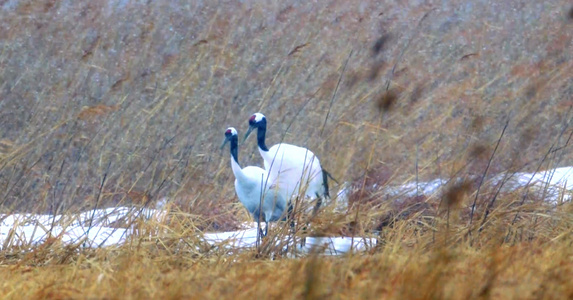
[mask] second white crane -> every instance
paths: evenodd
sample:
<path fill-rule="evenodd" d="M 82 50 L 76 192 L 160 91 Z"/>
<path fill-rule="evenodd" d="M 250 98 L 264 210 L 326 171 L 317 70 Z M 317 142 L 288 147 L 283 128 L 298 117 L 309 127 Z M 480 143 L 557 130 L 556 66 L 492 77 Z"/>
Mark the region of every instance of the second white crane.
<path fill-rule="evenodd" d="M 267 119 L 262 113 L 255 113 L 249 119 L 249 128 L 244 139 L 246 139 L 253 130 L 257 129 L 257 140 L 259 152 L 263 158 L 265 168 L 269 175 L 269 183 L 278 188 L 283 196 L 289 200 L 294 196 L 301 194 L 311 198 L 319 198 L 316 209 L 321 204 L 320 197 L 328 197 L 327 172 L 323 171 L 318 158 L 309 150 L 305 148 L 285 143 L 279 143 L 268 149 L 265 142 L 265 138 L 267 126 Z"/>

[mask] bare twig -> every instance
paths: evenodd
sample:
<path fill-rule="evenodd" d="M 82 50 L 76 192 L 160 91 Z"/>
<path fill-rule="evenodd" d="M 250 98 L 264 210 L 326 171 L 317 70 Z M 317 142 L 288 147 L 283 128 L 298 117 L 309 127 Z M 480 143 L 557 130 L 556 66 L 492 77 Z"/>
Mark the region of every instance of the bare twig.
<path fill-rule="evenodd" d="M 103 189 L 103 187 L 105 184 L 108 174 L 111 164 L 111 160 L 110 160 L 107 167 L 102 179 L 98 192 L 93 210 L 92 211 L 92 215 L 90 219 L 88 228 L 86 232 L 86 236 L 89 236 L 89 232 L 91 229 L 93 224 L 93 220 L 95 216 L 96 210 L 97 210 Z"/>
<path fill-rule="evenodd" d="M 412 36 L 408 40 L 406 44 L 402 50 L 396 62 L 393 66 L 390 77 L 388 79 L 386 85 L 386 91 L 390 90 L 389 89 L 390 84 L 395 72 L 397 66 L 400 61 L 408 48 L 411 42 L 417 35 L 419 31 L 419 29 L 422 23 L 434 9 L 432 9 L 424 14 L 424 16 L 420 19 Z"/>
<path fill-rule="evenodd" d="M 484 216 L 478 230 L 478 236 L 480 232 L 481 233 L 492 208 L 493 208 L 494 204 L 498 197 L 501 190 L 505 183 L 511 179 L 515 174 L 517 172 L 514 172 L 509 175 L 510 173 L 506 172 L 503 179 L 500 182 L 497 190 L 495 194 L 487 206 L 485 211 Z"/>
<path fill-rule="evenodd" d="M 470 215 L 470 226 L 471 224 L 473 219 L 473 215 L 475 210 L 477 200 L 479 196 L 481 186 L 482 186 L 488 171 L 502 139 L 508 126 L 510 119 L 508 118 L 497 141 L 496 145 L 493 152 L 492 153 L 482 176 L 478 185 L 477 191 L 475 196 Z"/>
<path fill-rule="evenodd" d="M 493 152 L 492 153 L 482 176 L 478 185 L 478 186 L 474 200 L 471 208 L 469 224 L 468 233 L 469 236 L 471 236 L 471 225 L 472 223 L 476 205 L 478 197 L 479 197 L 479 193 L 492 162 L 495 155 L 497 151 L 501 141 L 509 124 L 510 120 L 510 117 L 508 117 Z"/>
<path fill-rule="evenodd" d="M 328 111 L 323 124 L 320 134 L 320 136 L 322 136 L 325 126 L 329 117 L 334 100 L 335 100 L 338 89 L 344 74 L 348 63 L 352 55 L 353 51 L 352 49 L 349 53 L 339 77 L 338 81 L 332 96 L 331 99 Z"/>

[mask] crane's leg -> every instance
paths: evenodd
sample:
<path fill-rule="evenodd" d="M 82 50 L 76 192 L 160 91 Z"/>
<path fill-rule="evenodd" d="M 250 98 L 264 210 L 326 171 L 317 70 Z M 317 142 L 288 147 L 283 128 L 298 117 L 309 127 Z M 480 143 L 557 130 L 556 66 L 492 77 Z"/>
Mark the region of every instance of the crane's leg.
<path fill-rule="evenodd" d="M 295 226 L 294 217 L 294 207 L 291 201 L 289 201 L 287 217 L 287 219 L 290 223 L 291 230 L 292 230 L 294 234 L 294 231 Z"/>
<path fill-rule="evenodd" d="M 292 203 L 289 199 L 287 211 L 285 218 L 283 220 L 287 222 L 288 222 L 290 229 L 290 234 L 287 239 L 287 243 L 285 251 L 285 253 L 288 253 L 290 240 L 292 237 L 294 240 L 295 227 L 293 211 L 294 208 Z"/>
<path fill-rule="evenodd" d="M 294 242 L 296 232 L 295 221 L 296 216 L 295 215 L 294 206 L 291 200 L 290 202 L 289 200 L 288 213 L 287 219 L 290 224 L 291 231 L 291 235 Z M 305 246 L 305 237 L 301 238 L 301 247 Z M 301 229 L 304 231 L 306 230 L 306 225 L 305 227 Z M 296 248 L 296 243 L 295 245 L 295 250 Z"/>
<path fill-rule="evenodd" d="M 260 221 L 260 220 L 261 219 L 257 220 L 257 231 L 256 246 L 257 250 L 259 248 L 262 237 L 262 231 Z"/>
<path fill-rule="evenodd" d="M 265 235 L 266 237 L 266 227 L 265 230 L 262 228 L 262 223 L 258 228 L 259 239 L 260 238 L 262 241 L 262 237 L 263 239 Z M 266 225 L 266 222 L 265 223 Z"/>
<path fill-rule="evenodd" d="M 317 214 L 319 209 L 322 204 L 322 199 L 321 197 L 317 192 L 316 195 L 317 198 L 315 206 L 313 210 L 313 218 Z"/>
<path fill-rule="evenodd" d="M 258 235 L 260 240 L 262 241 L 263 238 L 267 236 L 268 232 L 269 225 L 269 221 L 267 220 L 266 215 L 263 215 L 263 216 L 265 220 L 265 226 L 264 231 L 259 220 L 258 225 L 259 223 L 258 230 Z"/>
<path fill-rule="evenodd" d="M 267 236 L 269 227 L 269 222 L 267 221 L 265 221 L 265 229 L 264 236 Z"/>

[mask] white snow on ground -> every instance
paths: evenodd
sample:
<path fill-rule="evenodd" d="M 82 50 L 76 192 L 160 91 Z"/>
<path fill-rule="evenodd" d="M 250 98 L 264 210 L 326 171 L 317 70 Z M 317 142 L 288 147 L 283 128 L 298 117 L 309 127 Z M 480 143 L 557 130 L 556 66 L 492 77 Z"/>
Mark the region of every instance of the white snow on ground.
<path fill-rule="evenodd" d="M 554 169 L 542 171 L 535 174 L 529 173 L 517 173 L 513 175 L 506 185 L 510 187 L 523 187 L 529 185 L 531 188 L 529 193 L 535 193 L 550 203 L 556 204 L 560 201 L 571 201 L 571 189 L 573 189 L 573 167 L 563 167 Z M 503 179 L 503 176 L 497 176 L 493 179 L 495 183 Z"/>
<path fill-rule="evenodd" d="M 322 253 L 330 255 L 338 255 L 347 253 L 350 251 L 362 251 L 376 247 L 376 238 L 353 237 L 308 237 L 304 246 L 297 245 L 297 249 L 304 253 L 309 253 L 312 251 L 320 250 Z M 210 244 L 225 243 L 228 247 L 243 248 L 256 246 L 257 230 L 256 223 L 254 223 L 252 228 L 229 232 L 204 233 L 204 237 Z"/>
<path fill-rule="evenodd" d="M 564 167 L 542 171 L 535 173 L 520 172 L 513 174 L 508 174 L 502 173 L 486 180 L 495 185 L 506 178 L 506 174 L 509 179 L 504 183 L 502 191 L 509 191 L 528 186 L 530 193 L 538 193 L 545 201 L 556 204 L 560 201 L 571 201 L 573 185 L 573 167 Z M 386 195 L 397 198 L 398 201 L 400 197 L 413 197 L 417 195 L 424 196 L 439 196 L 440 189 L 448 184 L 449 180 L 439 179 L 425 182 L 410 182 L 397 186 L 385 186 L 380 189 Z M 347 205 L 348 197 L 352 191 L 349 183 L 344 183 L 342 188 L 337 195 L 337 208 L 342 204 Z M 376 190 L 376 185 L 372 187 Z"/>
<path fill-rule="evenodd" d="M 419 182 L 416 186 L 416 182 L 407 183 L 401 186 L 396 187 L 388 188 L 388 194 L 394 196 L 398 196 L 413 197 L 417 195 L 424 195 L 429 196 L 437 192 L 439 188 L 447 184 L 447 180 L 437 179 L 432 181 L 424 182 Z"/>
<path fill-rule="evenodd" d="M 63 243 L 75 244 L 81 242 L 86 247 L 100 247 L 120 244 L 125 241 L 126 229 L 110 227 L 114 222 L 124 221 L 126 223 L 139 216 L 146 218 L 161 217 L 163 212 L 147 209 L 139 209 L 124 207 L 101 209 L 84 212 L 75 216 L 65 215 L 16 214 L 8 215 L 0 215 L 0 249 L 12 246 L 24 246 L 42 243 L 50 236 L 60 238 Z"/>
<path fill-rule="evenodd" d="M 64 244 L 80 244 L 85 247 L 100 247 L 123 244 L 133 229 L 124 227 L 136 218 L 155 219 L 160 220 L 167 213 L 160 209 L 141 209 L 125 207 L 117 207 L 87 211 L 74 216 L 64 215 L 18 214 L 0 215 L 0 250 L 12 246 L 30 246 L 43 243 L 50 236 L 57 238 Z M 553 205 L 563 201 L 571 201 L 571 189 L 573 189 L 573 167 L 564 167 L 535 173 L 518 173 L 512 174 L 504 185 L 507 190 L 529 186 L 529 193 L 537 193 Z M 369 249 L 375 245 L 375 239 L 358 237 L 308 237 L 302 250 L 307 253 L 316 246 L 323 250 L 325 254 L 342 254 L 351 251 L 361 251 Z M 219 244 L 229 247 L 253 247 L 256 242 L 257 227 L 251 224 L 246 229 L 230 232 L 205 233 L 204 237 L 206 241 L 214 245 Z M 384 187 L 388 193 L 397 197 L 406 196 L 424 195 L 429 196 L 437 194 L 448 181 L 437 179 L 429 182 L 409 183 L 396 187 Z M 337 206 L 345 205 L 349 190 L 348 186 L 342 189 L 337 198 Z M 504 179 L 507 175 L 501 174 L 489 179 L 492 183 L 497 183 Z M 113 223 L 123 223 L 122 227 L 113 226 Z"/>

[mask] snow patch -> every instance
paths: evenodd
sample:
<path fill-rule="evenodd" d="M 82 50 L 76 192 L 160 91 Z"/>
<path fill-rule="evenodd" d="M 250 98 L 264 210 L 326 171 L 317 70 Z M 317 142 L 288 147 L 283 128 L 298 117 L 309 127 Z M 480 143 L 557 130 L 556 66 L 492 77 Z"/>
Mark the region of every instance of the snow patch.
<path fill-rule="evenodd" d="M 146 209 L 130 207 L 121 207 L 91 210 L 74 215 L 12 214 L 6 215 L 0 215 L 0 249 L 15 246 L 27 247 L 43 243 L 51 236 L 66 244 L 80 244 L 85 247 L 102 247 L 116 245 L 120 245 L 126 241 L 135 228 L 129 226 L 137 218 L 161 220 L 168 214 L 164 209 L 169 199 L 162 199 L 154 209 Z M 573 167 L 563 167 L 535 173 L 500 174 L 488 179 L 494 184 L 505 180 L 504 186 L 506 190 L 528 187 L 530 193 L 538 193 L 542 198 L 551 203 L 556 204 L 562 201 L 571 201 L 571 189 L 573 189 Z M 347 253 L 351 251 L 363 251 L 376 246 L 376 239 L 361 237 L 307 237 L 305 246 L 299 249 L 307 253 L 317 249 L 326 254 L 334 255 Z M 205 233 L 204 238 L 208 243 L 215 245 L 224 243 L 228 247 L 251 247 L 255 246 L 257 234 L 257 226 L 250 222 L 240 230 L 228 232 Z M 383 188 L 390 194 L 398 197 L 410 197 L 418 195 L 432 196 L 440 192 L 441 188 L 447 184 L 447 180 L 438 179 L 419 183 L 412 182 L 399 186 Z M 336 199 L 337 210 L 343 211 L 348 204 L 348 197 L 351 191 L 351 186 L 347 182 L 337 195 Z"/>

